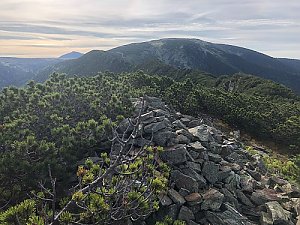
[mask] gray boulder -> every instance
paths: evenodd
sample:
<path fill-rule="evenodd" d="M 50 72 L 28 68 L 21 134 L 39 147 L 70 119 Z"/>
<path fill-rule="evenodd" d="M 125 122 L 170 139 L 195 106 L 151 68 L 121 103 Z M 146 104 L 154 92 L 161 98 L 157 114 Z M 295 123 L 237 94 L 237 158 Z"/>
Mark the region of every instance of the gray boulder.
<path fill-rule="evenodd" d="M 170 150 L 166 150 L 160 153 L 160 158 L 165 162 L 171 165 L 179 165 L 185 163 L 186 163 L 187 159 L 186 157 L 186 153 L 187 153 L 185 148 L 177 148 Z"/>
<path fill-rule="evenodd" d="M 216 183 L 218 181 L 219 177 L 219 165 L 218 165 L 213 162 L 207 161 L 206 163 L 205 161 L 202 169 L 202 173 L 205 178 L 212 184 Z"/>
<path fill-rule="evenodd" d="M 173 180 L 174 181 L 176 186 L 179 190 L 182 188 L 187 190 L 191 193 L 196 192 L 198 192 L 198 182 L 193 178 L 184 174 L 177 170 L 175 170 L 171 172 L 171 180 Z"/>
<path fill-rule="evenodd" d="M 210 190 L 206 192 L 203 196 L 203 202 L 201 206 L 201 209 L 204 210 L 210 210 L 215 211 L 219 209 L 222 204 L 224 199 L 224 195 L 222 193 L 215 189 L 210 189 Z"/>

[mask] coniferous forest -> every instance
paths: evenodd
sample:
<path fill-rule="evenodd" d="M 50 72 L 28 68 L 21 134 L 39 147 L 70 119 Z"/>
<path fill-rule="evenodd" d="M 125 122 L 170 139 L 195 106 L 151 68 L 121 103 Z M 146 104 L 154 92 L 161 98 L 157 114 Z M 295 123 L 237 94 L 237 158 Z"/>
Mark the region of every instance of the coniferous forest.
<path fill-rule="evenodd" d="M 127 194 L 130 204 L 126 207 L 134 209 L 137 218 L 144 213 L 150 213 L 158 207 L 157 196 L 166 189 L 170 170 L 166 164 L 156 165 L 154 158 L 163 149 L 149 146 L 140 150 L 149 154 L 139 154 L 126 162 L 116 165 L 120 172 L 116 174 L 110 174 L 110 166 L 119 160 L 109 158 L 111 143 L 119 139 L 115 132 L 119 129 L 119 124 L 135 112 L 131 99 L 143 96 L 154 96 L 162 99 L 176 111 L 197 117 L 204 115 L 220 119 L 237 129 L 259 139 L 271 141 L 292 158 L 293 170 L 287 173 L 295 182 L 299 182 L 299 170 L 300 136 L 300 98 L 289 89 L 270 81 L 248 75 L 239 74 L 217 78 L 194 73 L 187 73 L 174 80 L 169 73 L 165 76 L 149 75 L 140 71 L 120 74 L 104 73 L 90 77 L 71 77 L 61 74 L 53 74 L 44 84 L 31 81 L 23 88 L 10 87 L 4 88 L 0 95 L 0 200 L 2 211 L 0 215 L 0 224 L 55 224 L 56 218 L 63 224 L 102 224 L 112 216 L 112 207 L 107 202 L 117 202 L 120 194 L 116 188 L 126 176 L 132 176 L 128 181 L 139 180 L 140 184 L 121 194 Z M 76 201 L 78 207 L 57 213 L 72 201 Z M 101 182 L 103 184 L 101 189 L 94 186 L 102 174 L 106 174 Z M 113 176 L 113 179 L 106 180 L 106 176 Z M 102 162 L 92 161 L 96 158 Z M 270 167 L 274 162 L 269 160 Z M 133 137 L 137 131 L 133 129 Z"/>

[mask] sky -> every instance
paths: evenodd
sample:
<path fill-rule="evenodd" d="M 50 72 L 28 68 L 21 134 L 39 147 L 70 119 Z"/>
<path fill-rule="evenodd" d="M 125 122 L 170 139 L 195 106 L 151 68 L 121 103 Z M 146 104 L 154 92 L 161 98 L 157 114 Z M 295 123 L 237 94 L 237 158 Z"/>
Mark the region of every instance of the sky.
<path fill-rule="evenodd" d="M 235 45 L 252 49 L 276 57 L 300 58 L 300 0 L 294 0 L 166 0 L 0 0 L 0 56 L 33 57 L 56 57 L 71 51 L 87 52 L 93 49 L 107 50 L 120 45 L 163 38 L 196 38 L 211 42 Z"/>

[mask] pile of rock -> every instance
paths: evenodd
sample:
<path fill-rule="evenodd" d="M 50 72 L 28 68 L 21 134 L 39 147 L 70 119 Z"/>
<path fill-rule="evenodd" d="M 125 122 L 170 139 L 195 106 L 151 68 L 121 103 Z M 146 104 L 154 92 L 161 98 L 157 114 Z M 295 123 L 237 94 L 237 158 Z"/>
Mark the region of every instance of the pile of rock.
<path fill-rule="evenodd" d="M 147 97 L 143 113 L 141 117 L 142 123 L 141 130 L 143 138 L 153 139 L 153 144 L 165 147 L 165 151 L 160 156 L 161 160 L 169 164 L 171 168 L 170 188 L 167 194 L 160 196 L 161 207 L 159 211 L 148 218 L 143 224 L 153 224 L 157 220 L 162 220 L 165 216 L 186 221 L 188 225 L 206 224 L 217 225 L 248 225 L 253 224 L 270 225 L 274 224 L 291 225 L 296 224 L 300 211 L 300 191 L 285 180 L 275 177 L 269 176 L 260 156 L 253 156 L 243 148 L 243 144 L 233 138 L 228 138 L 220 131 L 213 127 L 206 124 L 200 119 L 174 112 L 158 98 Z M 145 139 L 137 138 L 135 145 L 139 146 L 143 145 Z M 137 109 L 142 106 L 137 100 Z"/>

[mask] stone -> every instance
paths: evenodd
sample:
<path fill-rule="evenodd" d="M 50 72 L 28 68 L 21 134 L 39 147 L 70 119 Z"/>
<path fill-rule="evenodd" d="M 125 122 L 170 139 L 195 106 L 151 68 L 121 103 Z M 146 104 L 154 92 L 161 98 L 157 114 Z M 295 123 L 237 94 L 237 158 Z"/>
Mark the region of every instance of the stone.
<path fill-rule="evenodd" d="M 228 202 L 229 203 L 235 207 L 237 208 L 239 205 L 239 203 L 235 196 L 227 189 L 226 188 L 222 188 L 221 190 L 220 188 L 220 191 L 223 195 L 224 193 L 224 202 Z"/>
<path fill-rule="evenodd" d="M 197 152 L 201 152 L 206 150 L 206 148 L 200 143 L 202 142 L 197 141 L 195 142 L 193 142 L 188 145 L 188 149 L 190 149 Z"/>
<path fill-rule="evenodd" d="M 218 163 L 222 161 L 222 157 L 220 155 L 208 152 L 208 156 L 210 161 L 212 161 L 216 163 Z"/>
<path fill-rule="evenodd" d="M 175 142 L 179 144 L 186 144 L 190 143 L 190 139 L 185 136 L 181 134 L 177 136 Z"/>
<path fill-rule="evenodd" d="M 206 180 L 204 178 L 201 174 L 197 173 L 196 171 L 189 167 L 185 168 L 184 168 L 180 171 L 186 175 L 187 175 L 193 178 L 197 181 L 198 185 L 198 188 L 201 189 L 206 188 L 207 184 Z"/>
<path fill-rule="evenodd" d="M 189 221 L 191 220 L 195 220 L 195 217 L 193 213 L 188 207 L 184 206 L 182 206 L 179 212 L 178 216 L 178 220 Z"/>
<path fill-rule="evenodd" d="M 187 166 L 192 169 L 196 172 L 199 173 L 201 173 L 202 169 L 201 168 L 201 164 L 200 163 L 192 162 L 187 162 Z"/>
<path fill-rule="evenodd" d="M 166 111 L 165 112 L 166 109 L 166 107 L 164 107 L 165 109 L 165 110 L 160 109 L 157 109 L 153 110 L 154 113 L 156 117 L 163 117 L 161 116 L 166 117 L 170 117 L 170 113 Z"/>
<path fill-rule="evenodd" d="M 267 211 L 267 212 L 272 220 L 273 224 L 287 224 L 291 223 L 291 213 L 286 210 L 284 210 L 280 204 L 276 201 L 272 201 L 274 202 L 269 202 L 265 204 Z"/>
<path fill-rule="evenodd" d="M 192 120 L 188 123 L 188 127 L 191 128 L 202 125 L 203 124 L 203 120 L 199 120 L 195 119 L 197 120 Z"/>
<path fill-rule="evenodd" d="M 175 128 L 182 129 L 187 129 L 186 125 L 185 125 L 179 120 L 175 120 L 172 124 Z"/>
<path fill-rule="evenodd" d="M 184 197 L 190 194 L 190 193 L 187 189 L 181 188 L 178 193 L 182 196 Z"/>
<path fill-rule="evenodd" d="M 254 170 L 252 170 L 248 169 L 247 171 L 255 180 L 260 181 L 261 181 L 262 178 L 260 173 Z"/>
<path fill-rule="evenodd" d="M 172 200 L 166 195 L 161 195 L 163 196 L 159 196 L 159 199 L 162 206 L 168 206 L 172 204 Z"/>
<path fill-rule="evenodd" d="M 212 142 L 214 140 L 211 134 L 208 129 L 208 126 L 206 125 L 202 125 L 192 128 L 191 127 L 188 131 L 195 137 L 200 141 L 203 142 Z"/>
<path fill-rule="evenodd" d="M 194 193 L 190 194 L 186 196 L 185 197 L 186 202 L 187 200 L 188 205 L 193 206 L 201 203 L 202 199 L 202 196 L 198 193 Z"/>
<path fill-rule="evenodd" d="M 217 182 L 219 178 L 218 179 L 219 169 L 219 165 L 218 165 L 213 162 L 207 161 L 206 163 L 205 161 L 202 169 L 202 173 L 205 178 L 209 181 L 209 183 L 213 184 Z"/>
<path fill-rule="evenodd" d="M 223 145 L 222 144 L 221 149 L 220 155 L 224 158 L 230 155 L 234 150 L 234 148 L 230 145 Z"/>
<path fill-rule="evenodd" d="M 160 158 L 165 162 L 168 164 L 173 165 L 178 165 L 186 163 L 187 159 L 186 154 L 186 149 L 184 148 L 177 148 L 170 150 L 166 150 L 160 153 Z"/>
<path fill-rule="evenodd" d="M 202 210 L 210 210 L 215 211 L 219 209 L 222 204 L 224 199 L 224 195 L 222 193 L 215 189 L 209 189 L 203 196 L 203 201 L 201 207 Z"/>
<path fill-rule="evenodd" d="M 236 193 L 236 195 L 239 201 L 243 204 L 250 207 L 254 207 L 254 206 L 250 200 L 241 190 L 237 190 Z"/>
<path fill-rule="evenodd" d="M 232 171 L 230 167 L 228 166 L 221 166 L 220 169 L 219 176 L 218 174 L 218 179 L 219 181 L 223 181 L 224 180 L 232 174 Z"/>
<path fill-rule="evenodd" d="M 150 134 L 158 132 L 158 131 L 163 129 L 167 127 L 167 123 L 166 121 L 162 121 L 162 122 L 151 123 L 151 124 L 144 126 L 144 132 L 148 134 Z"/>
<path fill-rule="evenodd" d="M 237 174 L 233 172 L 231 172 L 231 175 L 227 177 L 224 181 L 225 185 L 225 187 L 231 191 L 231 192 L 235 192 L 235 190 L 240 188 L 240 176 Z"/>
<path fill-rule="evenodd" d="M 245 217 L 238 212 L 238 211 L 228 204 L 224 204 L 225 206 L 225 211 L 221 212 L 215 212 L 207 211 L 206 214 L 206 219 L 209 221 L 211 225 L 253 225 L 253 223 L 251 222 Z"/>
<path fill-rule="evenodd" d="M 176 190 L 172 189 L 168 190 L 168 196 L 172 199 L 175 204 L 183 205 L 186 201 L 185 201 L 184 197 L 181 196 Z"/>
<path fill-rule="evenodd" d="M 178 135 L 182 135 L 186 136 L 189 140 L 193 140 L 194 137 L 193 136 L 189 131 L 184 129 L 179 129 L 181 130 L 176 130 L 176 134 Z"/>
<path fill-rule="evenodd" d="M 201 154 L 192 150 L 190 150 L 188 151 L 193 158 L 194 159 L 196 160 L 199 156 Z"/>
<path fill-rule="evenodd" d="M 175 138 L 177 137 L 176 133 L 173 132 L 169 130 L 165 130 L 158 132 L 154 134 L 153 139 L 153 141 L 156 145 L 164 147 L 173 145 L 175 142 Z"/>
<path fill-rule="evenodd" d="M 257 205 L 262 205 L 268 202 L 275 201 L 279 201 L 280 199 L 277 195 L 277 194 L 274 190 L 270 189 L 264 189 L 262 190 L 256 190 L 256 191 L 252 193 L 251 198 L 252 202 L 253 202 Z"/>
<path fill-rule="evenodd" d="M 273 221 L 271 217 L 268 213 L 264 212 L 261 213 L 260 221 L 260 225 L 273 225 Z"/>
<path fill-rule="evenodd" d="M 171 172 L 171 179 L 174 181 L 177 188 L 180 189 L 182 188 L 187 190 L 191 193 L 196 192 L 198 192 L 198 182 L 193 178 L 184 174 L 177 170 L 175 170 Z"/>

